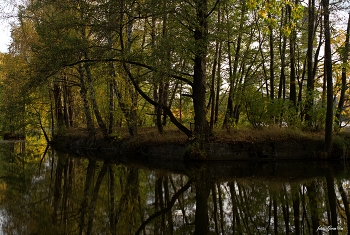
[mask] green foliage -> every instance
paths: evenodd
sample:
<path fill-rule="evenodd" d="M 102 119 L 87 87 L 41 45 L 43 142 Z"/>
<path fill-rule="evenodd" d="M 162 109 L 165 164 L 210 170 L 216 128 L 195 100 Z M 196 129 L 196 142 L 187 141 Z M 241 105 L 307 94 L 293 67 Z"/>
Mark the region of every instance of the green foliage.
<path fill-rule="evenodd" d="M 302 124 L 301 120 L 298 114 L 297 110 L 290 101 L 281 99 L 272 100 L 268 97 L 265 96 L 258 91 L 250 91 L 243 96 L 243 102 L 246 109 L 246 116 L 249 122 L 254 128 L 258 128 L 277 124 L 283 127 L 295 127 L 300 128 Z"/>
<path fill-rule="evenodd" d="M 261 127 L 268 124 L 270 122 L 270 118 L 268 114 L 267 108 L 267 104 L 269 99 L 259 92 L 251 91 L 253 92 L 246 92 L 244 97 L 243 100 L 244 105 L 246 109 L 246 114 L 247 118 L 253 127 L 256 128 Z"/>
<path fill-rule="evenodd" d="M 322 130 L 325 124 L 326 112 L 326 108 L 323 100 L 322 99 L 322 93 L 317 91 L 315 91 L 310 93 L 309 96 L 309 100 L 313 101 L 313 104 L 312 104 L 310 109 L 306 111 L 308 113 L 304 113 L 305 117 L 307 114 L 310 118 L 310 120 L 305 122 L 304 124 L 304 128 L 310 130 Z M 309 102 L 307 99 L 305 102 Z"/>
<path fill-rule="evenodd" d="M 323 106 L 319 103 L 318 103 L 313 106 L 313 108 L 308 113 L 310 116 L 312 121 L 310 122 L 312 123 L 304 123 L 304 125 L 305 129 L 312 130 L 322 130 L 325 124 L 326 111 L 326 107 Z"/>

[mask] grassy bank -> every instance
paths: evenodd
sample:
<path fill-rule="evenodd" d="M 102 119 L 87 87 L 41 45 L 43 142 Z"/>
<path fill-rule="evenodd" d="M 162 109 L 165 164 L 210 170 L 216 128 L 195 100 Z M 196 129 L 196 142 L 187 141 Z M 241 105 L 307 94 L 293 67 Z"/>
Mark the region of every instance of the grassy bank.
<path fill-rule="evenodd" d="M 332 156 L 325 156 L 322 149 L 324 137 L 323 132 L 307 132 L 296 129 L 273 127 L 268 127 L 259 129 L 251 129 L 247 128 L 228 131 L 221 129 L 214 130 L 212 135 L 209 139 L 204 151 L 197 152 L 196 146 L 181 132 L 175 129 L 167 128 L 163 134 L 158 133 L 157 128 L 140 128 L 138 136 L 133 138 L 129 136 L 127 129 L 122 128 L 117 130 L 113 136 L 107 140 L 103 138 L 102 134 L 97 131 L 93 138 L 89 138 L 88 133 L 85 129 L 70 129 L 54 137 L 54 145 L 62 149 L 67 148 L 72 149 L 77 148 L 82 149 L 84 148 L 98 150 L 104 149 L 108 152 L 113 150 L 120 154 L 134 154 L 155 152 L 165 155 L 174 154 L 169 146 L 179 146 L 187 153 L 195 155 L 201 154 L 205 155 L 209 153 L 215 154 L 216 149 L 220 147 L 229 148 L 230 153 L 226 154 L 245 152 L 248 158 L 257 158 L 264 157 L 267 152 L 270 158 L 277 150 L 279 156 L 285 150 L 287 155 L 293 155 L 295 150 L 300 155 L 304 151 L 306 155 L 311 155 L 315 158 L 323 159 L 328 158 L 341 158 L 348 157 L 348 149 L 350 149 L 350 133 L 344 132 L 334 135 L 333 150 Z M 169 153 L 163 151 L 169 147 Z M 156 149 L 163 149 L 162 152 Z"/>
<path fill-rule="evenodd" d="M 303 141 L 312 140 L 322 141 L 324 138 L 323 132 L 307 132 L 297 129 L 273 127 L 265 127 L 267 128 L 256 129 L 246 128 L 227 131 L 223 129 L 217 129 L 213 130 L 213 135 L 209 138 L 209 142 L 223 143 L 242 142 L 259 142 L 274 141 L 305 140 Z M 148 128 L 140 128 L 137 137 L 131 138 L 126 128 L 120 128 L 115 131 L 111 138 L 111 142 L 127 141 L 131 143 L 145 144 L 186 143 L 188 140 L 187 136 L 180 131 L 174 128 L 166 128 L 163 134 L 159 133 L 155 127 L 150 127 Z M 88 138 L 88 132 L 82 128 L 78 128 L 72 129 L 60 133 L 55 137 L 66 137 L 69 139 L 84 138 Z M 335 144 L 345 144 L 350 138 L 350 133 L 343 132 L 335 136 Z M 98 140 L 103 139 L 102 133 L 97 130 L 96 131 L 95 139 Z"/>

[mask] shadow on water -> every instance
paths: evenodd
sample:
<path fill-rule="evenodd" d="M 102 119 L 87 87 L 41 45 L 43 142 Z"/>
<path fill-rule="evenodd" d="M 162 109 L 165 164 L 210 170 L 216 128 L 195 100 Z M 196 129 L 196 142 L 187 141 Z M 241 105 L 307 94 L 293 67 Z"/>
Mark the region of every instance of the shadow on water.
<path fill-rule="evenodd" d="M 349 200 L 349 172 L 346 164 L 326 162 L 275 162 L 217 162 L 205 163 L 161 162 L 155 159 L 148 159 L 144 161 L 128 161 L 126 157 L 104 160 L 91 156 L 87 158 L 56 152 L 51 149 L 33 147 L 26 143 L 0 143 L 1 174 L 0 215 L 3 234 L 162 234 L 329 234 L 348 234 L 350 223 Z"/>

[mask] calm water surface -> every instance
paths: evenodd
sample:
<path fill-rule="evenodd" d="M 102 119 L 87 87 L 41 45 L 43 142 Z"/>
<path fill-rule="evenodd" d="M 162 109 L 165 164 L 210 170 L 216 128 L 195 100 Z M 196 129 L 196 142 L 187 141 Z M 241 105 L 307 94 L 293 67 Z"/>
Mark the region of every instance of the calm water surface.
<path fill-rule="evenodd" d="M 1 178 L 0 209 L 0 221 L 2 234 L 120 234 L 124 235 L 135 234 L 255 234 L 348 234 L 350 223 L 349 200 L 350 189 L 347 163 L 285 162 L 216 162 L 207 164 L 170 162 L 153 159 L 131 161 L 127 156 L 119 157 L 109 157 L 86 153 L 79 156 L 56 152 L 38 144 L 18 142 L 16 143 L 0 143 L 0 174 Z"/>

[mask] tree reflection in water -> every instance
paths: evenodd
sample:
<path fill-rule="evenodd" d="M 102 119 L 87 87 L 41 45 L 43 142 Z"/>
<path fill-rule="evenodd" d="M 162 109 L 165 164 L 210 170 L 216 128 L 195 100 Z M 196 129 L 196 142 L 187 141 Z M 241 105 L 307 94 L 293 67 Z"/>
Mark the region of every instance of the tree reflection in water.
<path fill-rule="evenodd" d="M 327 234 L 324 230 L 329 230 L 330 234 L 348 234 L 350 223 L 349 200 L 349 185 L 348 174 L 337 166 L 320 163 L 275 162 L 267 163 L 212 163 L 208 164 L 192 163 L 173 163 L 164 165 L 153 162 L 144 163 L 101 160 L 97 157 L 82 158 L 49 150 L 42 163 L 40 151 L 22 143 L 12 143 L 1 146 L 1 210 L 3 234 L 153 234 L 158 235 L 187 234 Z"/>

